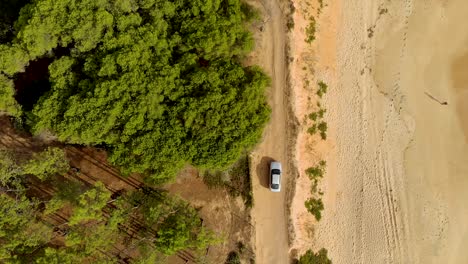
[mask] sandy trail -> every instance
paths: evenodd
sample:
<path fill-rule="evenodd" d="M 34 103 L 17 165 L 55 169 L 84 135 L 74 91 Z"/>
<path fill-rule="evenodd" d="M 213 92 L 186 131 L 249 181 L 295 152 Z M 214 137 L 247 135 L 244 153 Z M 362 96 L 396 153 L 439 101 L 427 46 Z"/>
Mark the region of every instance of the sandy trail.
<path fill-rule="evenodd" d="M 286 35 L 285 18 L 278 0 L 264 0 L 262 4 L 266 15 L 261 42 L 256 44 L 260 55 L 258 61 L 271 77 L 272 81 L 268 96 L 269 102 L 272 108 L 271 119 L 264 132 L 264 138 L 252 154 L 252 178 L 253 184 L 254 206 L 252 213 L 256 229 L 255 243 L 256 247 L 256 263 L 262 264 L 289 263 L 286 205 L 287 183 L 291 176 L 290 158 L 288 154 L 288 105 L 286 92 L 287 88 L 286 75 L 287 71 L 285 46 L 286 42 Z M 282 189 L 280 193 L 273 193 L 268 189 L 269 163 L 273 160 L 279 161 L 283 164 Z"/>

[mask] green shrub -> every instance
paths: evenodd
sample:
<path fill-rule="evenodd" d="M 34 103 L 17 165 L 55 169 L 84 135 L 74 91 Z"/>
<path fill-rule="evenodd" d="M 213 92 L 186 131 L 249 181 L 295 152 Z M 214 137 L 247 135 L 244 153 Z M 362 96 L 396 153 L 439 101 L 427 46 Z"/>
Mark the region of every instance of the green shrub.
<path fill-rule="evenodd" d="M 202 172 L 202 177 L 203 181 L 207 186 L 210 189 L 221 188 L 225 187 L 226 183 L 223 179 L 223 172 L 219 171 L 215 171 L 205 170 L 206 171 Z"/>
<path fill-rule="evenodd" d="M 309 20 L 310 20 L 309 24 L 306 28 L 306 37 L 305 41 L 310 44 L 311 43 L 315 40 L 316 26 L 316 21 L 314 17 L 312 15 Z"/>
<path fill-rule="evenodd" d="M 322 81 L 319 81 L 318 84 L 318 89 L 316 94 L 317 94 L 321 99 L 323 95 L 327 93 L 328 87 L 328 85 Z"/>
<path fill-rule="evenodd" d="M 326 165 L 326 161 L 322 160 L 323 161 L 320 161 L 318 165 L 309 168 L 305 171 L 306 173 L 309 177 L 312 180 L 320 178 L 322 178 L 324 174 Z"/>
<path fill-rule="evenodd" d="M 247 208 L 251 208 L 253 205 L 253 195 L 251 185 L 250 171 L 249 162 L 249 158 L 247 154 L 243 154 L 232 166 L 225 171 L 211 171 L 207 170 L 202 173 L 203 180 L 206 185 L 210 188 L 225 188 L 232 197 L 241 196 Z M 226 177 L 226 180 L 222 179 Z"/>
<path fill-rule="evenodd" d="M 308 116 L 310 120 L 316 121 L 319 116 L 319 113 L 318 112 L 314 112 L 310 114 L 308 115 L 310 116 Z"/>
<path fill-rule="evenodd" d="M 317 114 L 319 118 L 323 118 L 325 113 L 326 113 L 326 109 L 322 108 L 320 108 L 318 112 L 317 113 Z"/>
<path fill-rule="evenodd" d="M 313 198 L 308 198 L 305 203 L 305 207 L 307 208 L 307 211 L 311 213 L 315 218 L 318 222 L 321 218 L 321 212 L 324 208 L 324 206 L 322 201 L 319 197 L 319 199 Z"/>
<path fill-rule="evenodd" d="M 31 174 L 37 176 L 41 180 L 45 180 L 49 177 L 55 174 L 62 174 L 68 171 L 70 167 L 67 159 L 66 158 L 65 153 L 62 149 L 49 147 L 45 150 L 39 153 L 35 153 L 32 159 L 27 162 L 24 166 L 24 174 Z"/>
<path fill-rule="evenodd" d="M 289 31 L 293 30 L 295 25 L 294 19 L 291 17 L 293 16 L 289 17 L 287 23 L 287 27 Z"/>
<path fill-rule="evenodd" d="M 234 251 L 231 251 L 228 256 L 226 261 L 225 264 L 241 264 L 240 257 L 238 253 Z"/>
<path fill-rule="evenodd" d="M 305 254 L 301 256 L 297 263 L 298 264 L 332 264 L 332 261 L 328 258 L 327 253 L 328 253 L 326 249 L 322 248 L 316 253 L 315 254 L 312 250 L 308 250 Z"/>
<path fill-rule="evenodd" d="M 317 129 L 319 130 L 321 138 L 324 140 L 325 140 L 327 136 L 326 131 L 327 133 L 327 123 L 323 121 L 321 122 L 317 125 Z"/>
<path fill-rule="evenodd" d="M 307 132 L 311 135 L 314 135 L 317 131 L 317 126 L 318 125 L 314 124 L 312 126 L 308 128 Z"/>

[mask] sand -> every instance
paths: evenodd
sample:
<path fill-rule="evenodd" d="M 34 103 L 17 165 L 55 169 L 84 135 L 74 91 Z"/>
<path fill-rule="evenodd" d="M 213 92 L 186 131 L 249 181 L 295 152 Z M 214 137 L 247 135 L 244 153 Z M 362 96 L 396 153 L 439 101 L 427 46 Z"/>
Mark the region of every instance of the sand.
<path fill-rule="evenodd" d="M 323 81 L 331 87 L 335 86 L 334 82 L 336 78 L 336 30 L 321 31 L 320 27 L 317 28 L 317 39 L 310 44 L 305 42 L 306 36 L 305 29 L 310 23 L 310 17 L 314 16 L 318 24 L 326 24 L 329 29 L 336 28 L 337 19 L 335 3 L 331 3 L 326 7 L 322 8 L 320 14 L 318 13 L 319 7 L 318 1 L 308 1 L 294 1 L 295 11 L 293 17 L 295 26 L 290 35 L 290 41 L 291 55 L 294 59 L 289 68 L 290 72 L 291 89 L 293 94 L 292 106 L 295 114 L 300 123 L 300 128 L 298 132 L 294 155 L 299 176 L 295 181 L 294 198 L 291 205 L 291 217 L 292 231 L 290 235 L 291 249 L 291 255 L 296 256 L 311 248 L 316 222 L 315 218 L 306 210 L 304 203 L 311 195 L 310 191 L 311 183 L 309 179 L 305 174 L 306 169 L 316 165 L 322 160 L 331 161 L 327 157 L 334 144 L 334 137 L 329 136 L 335 132 L 328 130 L 329 140 L 322 140 L 318 134 L 312 136 L 306 131 L 314 122 L 308 119 L 307 115 L 318 110 L 317 102 L 326 103 L 328 95 L 321 99 L 316 95 L 318 81 Z M 320 188 L 325 191 L 325 185 Z M 325 121 L 329 120 L 327 115 Z M 323 198 L 328 199 L 328 195 Z"/>
<path fill-rule="evenodd" d="M 468 103 L 468 30 L 464 29 L 468 10 L 468 2 L 460 0 L 444 1 L 440 0 L 394 1 L 349 0 L 327 2 L 319 20 L 319 32 L 316 43 L 310 47 L 297 45 L 292 56 L 299 59 L 291 68 L 295 96 L 296 114 L 300 121 L 310 108 L 303 100 L 311 93 L 299 85 L 301 63 L 313 63 L 315 80 L 324 79 L 331 87 L 324 101 L 328 111 L 326 118 L 329 125 L 329 141 L 321 142 L 302 133 L 298 136 L 296 158 L 300 175 L 297 182 L 291 217 L 294 227 L 291 249 L 301 254 L 307 249 L 327 248 L 334 263 L 468 263 L 468 253 L 461 248 L 468 240 L 468 207 L 463 205 L 468 198 Z M 306 196 L 307 182 L 304 178 L 303 169 L 321 159 L 327 160 L 328 170 L 321 187 L 324 191 L 325 210 L 321 221 L 317 223 L 304 213 L 303 202 Z M 301 22 L 293 33 L 300 41 Z M 336 49 L 329 48 L 326 43 L 336 43 Z M 297 7 L 305 1 L 295 1 Z M 302 124 L 303 133 L 307 124 Z"/>

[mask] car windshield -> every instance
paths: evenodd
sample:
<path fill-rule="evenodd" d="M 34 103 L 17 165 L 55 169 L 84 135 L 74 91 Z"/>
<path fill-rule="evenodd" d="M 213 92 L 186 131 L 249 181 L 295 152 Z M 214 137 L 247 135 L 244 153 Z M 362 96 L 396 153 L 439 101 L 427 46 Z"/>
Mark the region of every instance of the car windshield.
<path fill-rule="evenodd" d="M 279 188 L 279 184 L 272 184 L 271 187 L 273 189 L 278 189 Z"/>
<path fill-rule="evenodd" d="M 273 169 L 272 172 L 272 174 L 280 174 L 280 170 L 276 169 Z"/>

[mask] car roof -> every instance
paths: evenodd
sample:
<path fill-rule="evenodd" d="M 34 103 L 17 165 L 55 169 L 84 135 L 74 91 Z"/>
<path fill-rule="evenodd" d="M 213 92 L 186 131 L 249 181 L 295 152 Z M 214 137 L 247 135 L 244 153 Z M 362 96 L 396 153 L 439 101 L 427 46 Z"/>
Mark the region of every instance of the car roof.
<path fill-rule="evenodd" d="M 280 175 L 276 174 L 272 174 L 272 184 L 280 184 Z"/>

